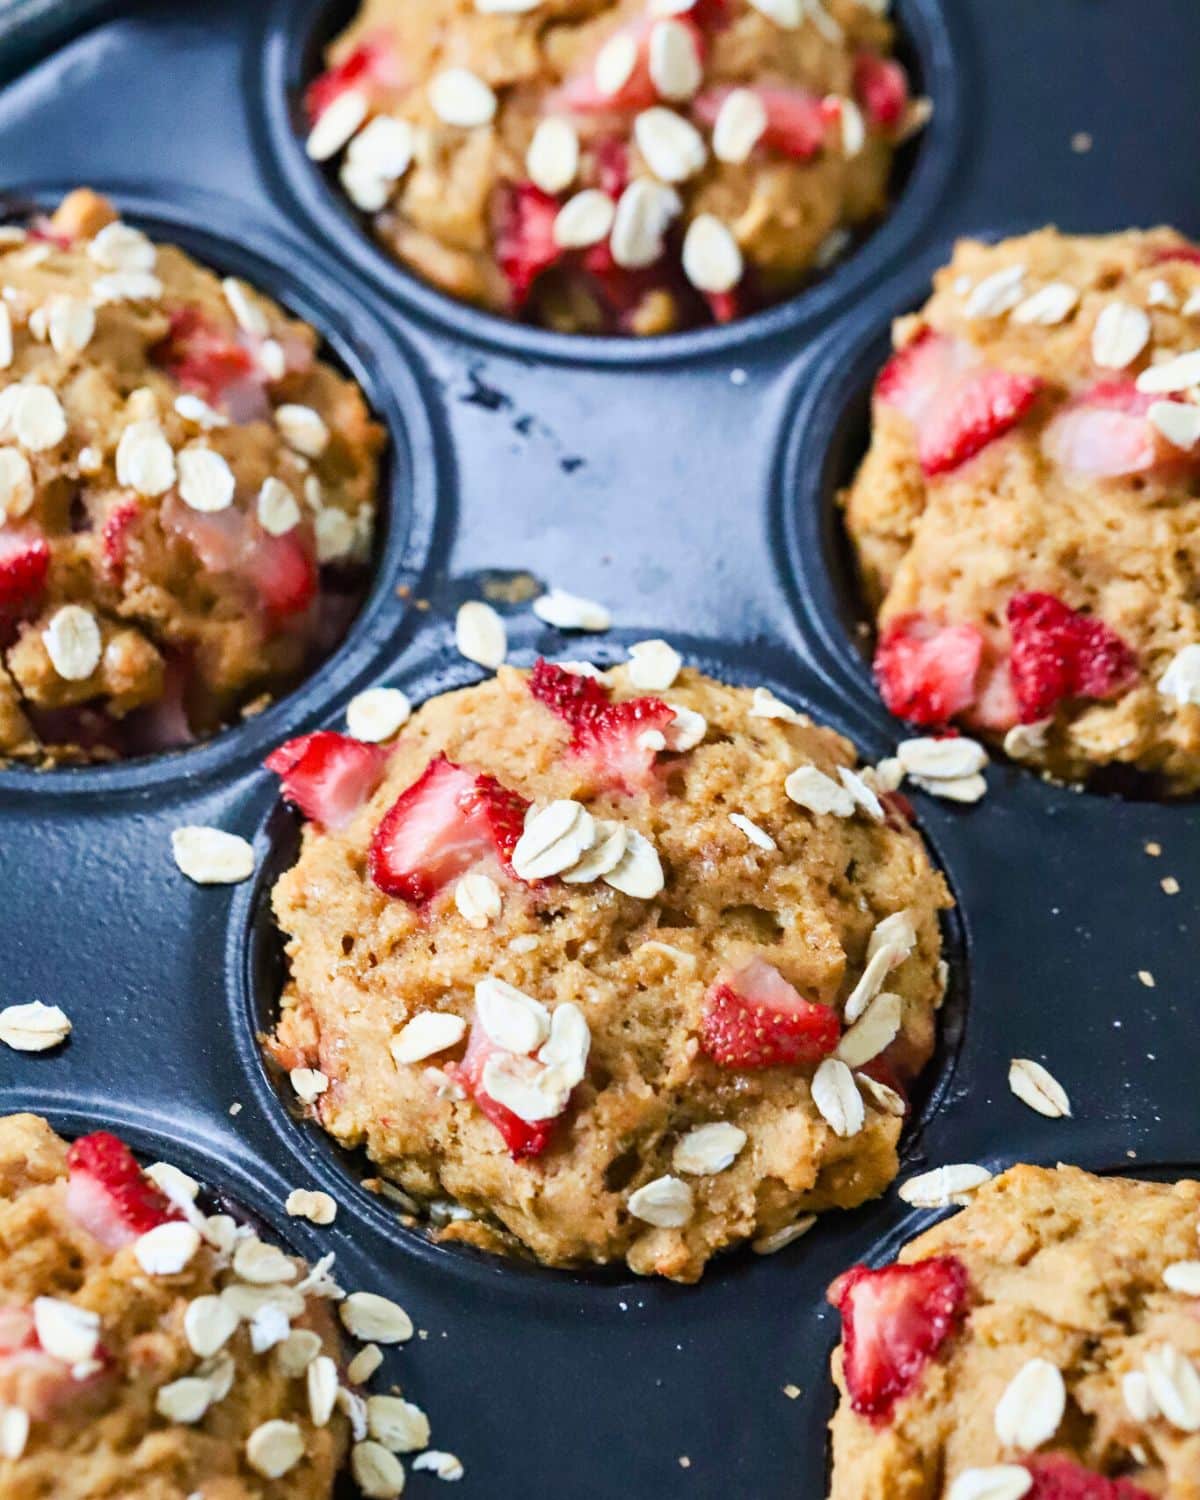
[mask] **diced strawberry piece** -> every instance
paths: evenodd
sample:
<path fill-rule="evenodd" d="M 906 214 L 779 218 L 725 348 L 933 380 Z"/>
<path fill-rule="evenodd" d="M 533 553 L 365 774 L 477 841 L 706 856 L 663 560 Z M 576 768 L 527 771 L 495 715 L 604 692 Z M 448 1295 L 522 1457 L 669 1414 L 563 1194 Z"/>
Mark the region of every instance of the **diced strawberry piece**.
<path fill-rule="evenodd" d="M 995 732 L 1006 732 L 1019 722 L 1019 708 L 1013 684 L 1008 659 L 986 662 L 980 673 L 975 700 L 966 716 L 972 726 Z"/>
<path fill-rule="evenodd" d="M 855 59 L 853 78 L 854 95 L 869 121 L 882 130 L 893 130 L 901 123 L 909 100 L 908 76 L 900 62 L 863 51 Z"/>
<path fill-rule="evenodd" d="M 606 42 L 622 37 L 631 37 L 636 45 L 636 61 L 628 78 L 614 94 L 600 92 L 595 75 L 595 58 L 590 58 L 581 70 L 567 79 L 546 101 L 547 113 L 632 113 L 651 107 L 660 101 L 650 70 L 650 37 L 654 23 L 652 19 L 640 19 L 616 31 Z M 703 45 L 697 29 L 692 27 L 696 34 L 698 47 Z M 676 18 L 687 24 L 686 18 Z"/>
<path fill-rule="evenodd" d="M 928 1363 L 962 1322 L 968 1297 L 968 1276 L 965 1266 L 954 1256 L 937 1256 L 910 1265 L 894 1264 L 875 1270 L 858 1264 L 836 1279 L 828 1291 L 828 1299 L 843 1315 L 843 1371 L 853 1410 L 877 1424 L 890 1419 L 896 1401 L 913 1389 Z"/>
<path fill-rule="evenodd" d="M 369 852 L 369 871 L 374 884 L 386 894 L 417 904 L 427 901 L 451 881 L 484 858 L 493 857 L 506 865 L 522 832 L 528 801 L 487 774 L 473 773 L 454 764 L 443 753 L 431 761 L 419 779 L 400 796 L 377 827 Z"/>
<path fill-rule="evenodd" d="M 229 389 L 257 374 L 256 362 L 249 351 L 196 306 L 181 306 L 171 310 L 169 334 L 151 352 L 152 359 L 181 385 L 215 406 L 222 404 Z"/>
<path fill-rule="evenodd" d="M 630 180 L 629 146 L 626 140 L 618 136 L 606 136 L 592 144 L 590 149 L 595 185 L 615 200 L 620 198 Z"/>
<path fill-rule="evenodd" d="M 697 0 L 687 14 L 692 21 L 704 31 L 710 33 L 724 29 L 732 19 L 729 0 Z"/>
<path fill-rule="evenodd" d="M 110 1249 L 119 1249 L 160 1224 L 181 1217 L 166 1198 L 144 1174 L 127 1146 L 111 1133 L 98 1132 L 77 1139 L 69 1149 L 67 1159 L 69 1171 L 67 1210 L 75 1221 Z"/>
<path fill-rule="evenodd" d="M 549 1144 L 558 1119 L 526 1122 L 486 1092 L 482 1084 L 483 1071 L 488 1059 L 497 1049 L 477 1020 L 470 1029 L 467 1050 L 461 1062 L 447 1070 L 469 1093 L 480 1110 L 499 1130 L 513 1160 L 517 1161 L 541 1155 Z"/>
<path fill-rule="evenodd" d="M 839 111 L 835 104 L 817 97 L 802 89 L 776 86 L 754 88 L 766 111 L 767 125 L 760 142 L 763 146 L 797 160 L 808 161 L 822 149 L 831 125 L 835 122 Z M 696 97 L 692 111 L 703 124 L 714 125 L 732 89 L 725 87 L 709 90 Z"/>
<path fill-rule="evenodd" d="M 722 1067 L 741 1070 L 818 1062 L 837 1047 L 841 1032 L 839 1016 L 829 1007 L 804 999 L 772 965 L 756 957 L 710 987 L 705 997 L 700 1026 L 701 1045 L 706 1054 Z"/>
<path fill-rule="evenodd" d="M 40 597 L 45 584 L 51 557 L 49 545 L 41 534 L 29 528 L 0 526 L 0 614 L 11 614 L 21 611 Z"/>
<path fill-rule="evenodd" d="M 656 731 L 661 734 L 676 716 L 674 710 L 659 698 L 645 697 L 612 703 L 610 689 L 602 682 L 539 659 L 528 680 L 531 694 L 571 727 L 570 750 L 585 759 L 604 783 L 632 793 L 652 787 L 656 749 L 644 739 Z"/>
<path fill-rule="evenodd" d="M 25 1348 L 37 1348 L 39 1344 L 32 1309 L 23 1306 L 0 1305 L 0 1358 Z"/>
<path fill-rule="evenodd" d="M 316 559 L 298 530 L 278 536 L 263 535 L 255 544 L 247 566 L 247 572 L 258 593 L 269 616 L 276 622 L 304 613 L 311 605 L 318 591 L 319 575 Z"/>
<path fill-rule="evenodd" d="M 943 336 L 927 328 L 890 358 L 875 386 L 877 399 L 902 411 L 916 426 L 920 463 L 929 477 L 953 470 L 1014 427 L 1030 408 L 1043 386 L 1041 379 L 984 366 L 977 351 L 966 341 Z"/>
<path fill-rule="evenodd" d="M 741 302 L 736 289 L 723 293 L 706 293 L 705 298 L 714 320 L 718 324 L 727 324 L 741 316 Z"/>
<path fill-rule="evenodd" d="M 389 753 L 381 746 L 369 744 L 333 731 L 318 731 L 286 742 L 265 759 L 265 767 L 280 776 L 282 795 L 307 817 L 327 829 L 338 829 L 344 826 L 378 786 L 384 773 Z"/>
<path fill-rule="evenodd" d="M 304 93 L 304 107 L 310 124 L 314 124 L 336 99 L 352 88 L 363 88 L 369 92 L 374 84 L 392 88 L 401 86 L 400 72 L 390 33 L 382 32 L 359 44 L 338 64 L 316 77 Z"/>
<path fill-rule="evenodd" d="M 554 225 L 559 209 L 558 201 L 529 182 L 505 185 L 500 189 L 496 208 L 495 251 L 499 265 L 511 289 L 514 307 L 519 310 L 525 305 L 539 277 L 562 259 L 563 251 L 554 238 Z"/>
<path fill-rule="evenodd" d="M 1033 1486 L 1026 1494 L 1026 1500 L 1154 1500 L 1150 1492 L 1126 1478 L 1110 1479 L 1083 1468 L 1065 1455 L 1053 1453 L 1030 1458 L 1024 1461 L 1024 1466 L 1033 1477 Z"/>
<path fill-rule="evenodd" d="M 983 636 L 977 628 L 968 624 L 942 625 L 916 612 L 896 618 L 882 632 L 874 659 L 874 672 L 884 703 L 895 716 L 923 725 L 941 725 L 968 708 L 975 699 L 976 683 L 983 654 Z"/>
<path fill-rule="evenodd" d="M 71 236 L 56 228 L 50 219 L 44 215 L 38 215 L 29 224 L 27 230 L 28 238 L 37 242 L 49 244 L 60 250 L 66 250 L 72 247 L 73 241 Z"/>
<path fill-rule="evenodd" d="M 1013 640 L 1010 667 L 1022 723 L 1032 723 L 1051 716 L 1062 701 L 1074 698 L 1111 699 L 1132 685 L 1138 675 L 1137 655 L 1114 630 L 1096 617 L 1074 610 L 1053 595 L 1040 592 L 1024 592 L 1011 597 L 1006 612 Z"/>
<path fill-rule="evenodd" d="M 101 531 L 101 546 L 105 571 L 111 580 L 119 580 L 126 564 L 129 541 L 141 513 L 141 505 L 137 499 L 131 496 L 119 501 L 107 512 Z"/>
<path fill-rule="evenodd" d="M 1159 250 L 1153 257 L 1152 264 L 1161 264 L 1173 262 L 1180 262 L 1200 265 L 1200 247 L 1188 244 L 1170 247 Z"/>
<path fill-rule="evenodd" d="M 1078 474 L 1101 478 L 1121 477 L 1145 472 L 1157 466 L 1163 456 L 1157 433 L 1146 417 L 1150 408 L 1158 398 L 1138 391 L 1133 381 L 1101 381 L 1080 394 L 1059 412 L 1046 429 L 1042 445 L 1047 455 L 1062 467 Z"/>

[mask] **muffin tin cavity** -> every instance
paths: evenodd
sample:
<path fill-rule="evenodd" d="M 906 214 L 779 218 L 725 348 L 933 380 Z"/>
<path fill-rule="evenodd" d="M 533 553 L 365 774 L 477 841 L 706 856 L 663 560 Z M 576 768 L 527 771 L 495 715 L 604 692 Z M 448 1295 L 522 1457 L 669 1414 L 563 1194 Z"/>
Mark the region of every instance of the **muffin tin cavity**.
<path fill-rule="evenodd" d="M 313 165 L 304 152 L 307 123 L 301 98 L 308 83 L 321 71 L 324 48 L 346 28 L 360 7 L 352 0 L 276 0 L 264 36 L 261 104 L 274 167 L 302 213 L 328 243 L 331 255 L 366 276 L 407 311 L 446 325 L 477 343 L 547 360 L 635 366 L 667 359 L 686 359 L 729 350 L 752 339 L 803 335 L 877 280 L 926 227 L 948 185 L 962 142 L 962 86 L 957 25 L 942 0 L 897 0 L 893 16 L 897 29 L 896 56 L 909 74 L 913 96 L 932 100 L 932 120 L 896 152 L 891 178 L 889 207 L 880 219 L 854 232 L 830 267 L 814 272 L 799 291 L 769 308 L 725 325 L 646 338 L 561 334 L 500 317 L 454 300 L 399 266 L 373 241 L 366 220 L 351 205 L 333 170 Z"/>

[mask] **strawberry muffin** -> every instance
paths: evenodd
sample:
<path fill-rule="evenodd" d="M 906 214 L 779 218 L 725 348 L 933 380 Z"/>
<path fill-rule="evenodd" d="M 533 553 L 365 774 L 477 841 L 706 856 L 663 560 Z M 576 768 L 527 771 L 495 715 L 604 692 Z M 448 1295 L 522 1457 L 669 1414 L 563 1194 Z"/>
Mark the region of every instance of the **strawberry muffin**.
<path fill-rule="evenodd" d="M 299 860 L 273 893 L 291 968 L 270 1050 L 320 1124 L 343 1146 L 361 1149 L 411 1208 L 432 1205 L 444 1236 L 562 1266 L 626 1262 L 634 1271 L 694 1281 L 712 1254 L 743 1239 L 774 1249 L 807 1228 L 811 1211 L 861 1204 L 893 1180 L 908 1088 L 931 1054 L 944 981 L 938 913 L 950 902 L 899 802 L 880 798 L 845 740 L 796 713 L 767 691 L 728 687 L 686 668 L 664 642 L 603 675 L 581 664 L 502 668 L 495 680 L 427 702 L 388 750 L 325 731 L 285 745 L 270 760 L 288 798 L 308 816 Z"/>
<path fill-rule="evenodd" d="M 925 308 L 894 327 L 895 352 L 875 385 L 871 448 L 844 499 L 846 521 L 880 633 L 874 669 L 884 701 L 897 716 L 934 728 L 955 721 L 1002 744 L 1011 755 L 1056 777 L 1080 780 L 1102 767 L 1150 776 L 1164 790 L 1181 795 L 1200 787 L 1200 467 L 1200 250 L 1169 229 L 1074 238 L 1049 229 L 994 245 L 961 242 Z"/>
<path fill-rule="evenodd" d="M 27 228 L 0 228 L 0 755 L 37 763 L 110 759 L 188 744 L 289 685 L 340 637 L 356 605 L 372 537 L 381 431 L 371 420 L 358 387 L 316 357 L 317 335 L 240 280 L 220 277 L 120 221 L 108 201 L 82 189 Z"/>
<path fill-rule="evenodd" d="M 365 0 L 354 22 L 328 49 L 328 68 L 306 92 L 309 157 L 338 166 L 340 184 L 390 255 L 447 294 L 497 312 L 568 332 L 658 334 L 704 322 L 726 322 L 790 293 L 844 249 L 853 231 L 884 211 L 895 148 L 926 118 L 926 103 L 912 100 L 905 70 L 893 57 L 887 0 L 423 0 Z"/>
<path fill-rule="evenodd" d="M 843 1317 L 843 1338 L 832 1365 L 841 1401 L 832 1424 L 832 1500 L 1198 1500 L 1200 1484 L 1200 1181 L 1159 1184 L 1093 1176 L 1074 1168 L 1015 1167 L 983 1186 L 963 1212 L 906 1245 L 897 1263 L 875 1271 L 857 1265 L 835 1282 L 828 1295 Z"/>
<path fill-rule="evenodd" d="M 10 1500 L 196 1500 L 319 1500 L 328 1497 L 350 1442 L 343 1409 L 352 1395 L 339 1382 L 340 1350 L 328 1299 L 342 1294 L 322 1270 L 311 1271 L 224 1214 L 201 1211 L 195 1181 L 163 1162 L 143 1172 L 125 1145 L 109 1133 L 90 1134 L 67 1146 L 40 1117 L 15 1114 L 0 1120 L 0 1493 Z"/>

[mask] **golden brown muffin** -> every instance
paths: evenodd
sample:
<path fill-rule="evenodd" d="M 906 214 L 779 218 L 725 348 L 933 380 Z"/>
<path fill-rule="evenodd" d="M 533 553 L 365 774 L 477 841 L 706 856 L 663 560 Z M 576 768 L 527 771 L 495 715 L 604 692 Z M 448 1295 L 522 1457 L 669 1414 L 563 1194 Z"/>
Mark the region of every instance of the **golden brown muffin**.
<path fill-rule="evenodd" d="M 864 588 L 881 630 L 875 669 L 885 703 L 900 716 L 930 726 L 954 719 L 1004 745 L 1011 755 L 1062 778 L 1081 779 L 1101 766 L 1154 774 L 1173 793 L 1200 787 L 1200 613 L 1194 581 L 1200 564 L 1200 409 L 1200 252 L 1168 228 L 1098 237 L 1074 237 L 1047 230 L 995 245 L 961 242 L 923 311 L 895 325 L 896 352 L 875 387 L 871 448 L 845 498 L 846 525 L 857 548 Z"/>
<path fill-rule="evenodd" d="M 308 89 L 309 155 L 322 161 L 340 157 L 340 183 L 393 257 L 451 296 L 565 331 L 657 334 L 701 321 L 726 321 L 793 291 L 807 273 L 835 257 L 853 229 L 883 211 L 895 147 L 924 117 L 924 105 L 910 100 L 906 72 L 890 55 L 894 35 L 878 0 L 434 0 L 366 0 L 352 25 L 329 47 L 328 68 Z"/>
<path fill-rule="evenodd" d="M 1185 1180 L 1172 1185 L 1093 1176 L 1075 1168 L 1017 1166 L 980 1188 L 962 1212 L 906 1245 L 897 1264 L 874 1272 L 858 1266 L 834 1283 L 830 1296 L 843 1313 L 843 1341 L 832 1362 L 841 1402 L 833 1423 L 832 1500 L 1195 1500 L 1200 1494 L 1200 1183 Z"/>
<path fill-rule="evenodd" d="M 108 759 L 187 743 L 286 686 L 345 630 L 373 532 L 381 430 L 371 421 L 359 389 L 316 356 L 317 334 L 240 280 L 221 279 L 173 246 L 158 246 L 119 219 L 108 201 L 82 189 L 28 229 L 0 229 L 0 756 L 30 760 Z"/>
<path fill-rule="evenodd" d="M 780 1245 L 810 1211 L 855 1205 L 880 1193 L 895 1174 L 905 1090 L 931 1055 L 944 982 L 938 914 L 950 901 L 917 833 L 855 773 L 851 745 L 758 689 L 754 694 L 646 655 L 605 675 L 539 663 L 532 674 L 503 667 L 495 680 L 427 702 L 388 751 L 328 731 L 289 744 L 268 761 L 309 819 L 298 863 L 275 887 L 274 908 L 287 939 L 290 974 L 270 1052 L 293 1076 L 322 1126 L 343 1146 L 362 1147 L 383 1176 L 422 1203 L 452 1198 L 461 1210 L 445 1234 L 494 1249 L 524 1250 L 553 1266 L 626 1261 L 635 1271 L 694 1281 L 713 1252 L 742 1240 Z"/>

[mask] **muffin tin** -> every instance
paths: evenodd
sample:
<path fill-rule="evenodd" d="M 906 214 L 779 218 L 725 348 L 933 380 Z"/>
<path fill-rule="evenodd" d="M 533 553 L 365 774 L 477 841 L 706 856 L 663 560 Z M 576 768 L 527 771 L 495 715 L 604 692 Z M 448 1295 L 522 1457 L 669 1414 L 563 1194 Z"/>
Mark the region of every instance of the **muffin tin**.
<path fill-rule="evenodd" d="M 416 701 L 480 676 L 452 648 L 456 604 L 534 579 L 606 601 L 618 624 L 608 636 L 571 640 L 506 605 L 516 662 L 543 652 L 618 660 L 629 641 L 663 634 L 695 665 L 736 682 L 764 683 L 881 757 L 903 733 L 875 698 L 833 499 L 864 448 L 867 400 L 893 315 L 919 303 L 952 238 L 1057 223 L 1079 231 L 1165 221 L 1196 235 L 1194 107 L 1186 63 L 1200 44 L 1200 14 L 1191 0 L 1159 0 L 1151 18 L 1116 0 L 897 0 L 906 59 L 936 107 L 932 126 L 900 165 L 896 209 L 843 263 L 792 301 L 738 324 L 644 343 L 567 338 L 502 322 L 444 299 L 387 261 L 301 152 L 297 98 L 320 44 L 348 19 L 351 7 L 317 0 L 176 0 L 169 6 L 128 5 L 0 90 L 0 161 L 15 210 L 83 181 L 112 194 L 129 220 L 258 285 L 315 325 L 390 430 L 385 526 L 372 592 L 343 646 L 298 690 L 256 718 L 184 753 L 110 768 L 0 773 L 0 888 L 4 893 L 5 1000 L 60 1003 L 76 1029 L 59 1053 L 0 1057 L 0 1110 L 38 1109 L 66 1134 L 104 1124 L 242 1201 L 303 1254 L 336 1250 L 343 1282 L 395 1295 L 426 1335 L 392 1356 L 384 1372 L 430 1412 L 436 1444 L 463 1457 L 463 1496 L 781 1500 L 824 1493 L 829 1354 L 837 1332 L 824 1287 L 849 1262 L 888 1256 L 926 1221 L 895 1196 L 821 1223 L 778 1256 L 726 1255 L 693 1289 L 637 1280 L 621 1272 L 565 1274 L 432 1243 L 359 1185 L 362 1168 L 297 1119 L 263 1065 L 255 1038 L 277 996 L 283 959 L 268 913 L 269 885 L 295 854 L 298 827 L 258 763 L 286 735 L 341 720 L 347 698 L 372 682 L 400 685 Z M 997 764 L 984 802 L 967 812 L 916 794 L 917 817 L 960 903 L 947 929 L 953 984 L 929 1088 L 905 1136 L 905 1174 L 947 1162 L 1071 1161 L 1094 1170 L 1183 1175 L 1200 1159 L 1192 915 L 1200 874 L 1197 807 L 1073 792 Z M 257 875 L 235 889 L 193 887 L 173 867 L 170 830 L 208 822 L 254 839 Z M 1075 1118 L 1050 1123 L 1014 1099 L 1004 1081 L 1012 1056 L 1042 1059 L 1070 1091 Z M 293 1186 L 325 1187 L 341 1204 L 329 1230 L 282 1216 L 282 1200 Z M 438 1482 L 416 1473 L 410 1494 Z"/>

